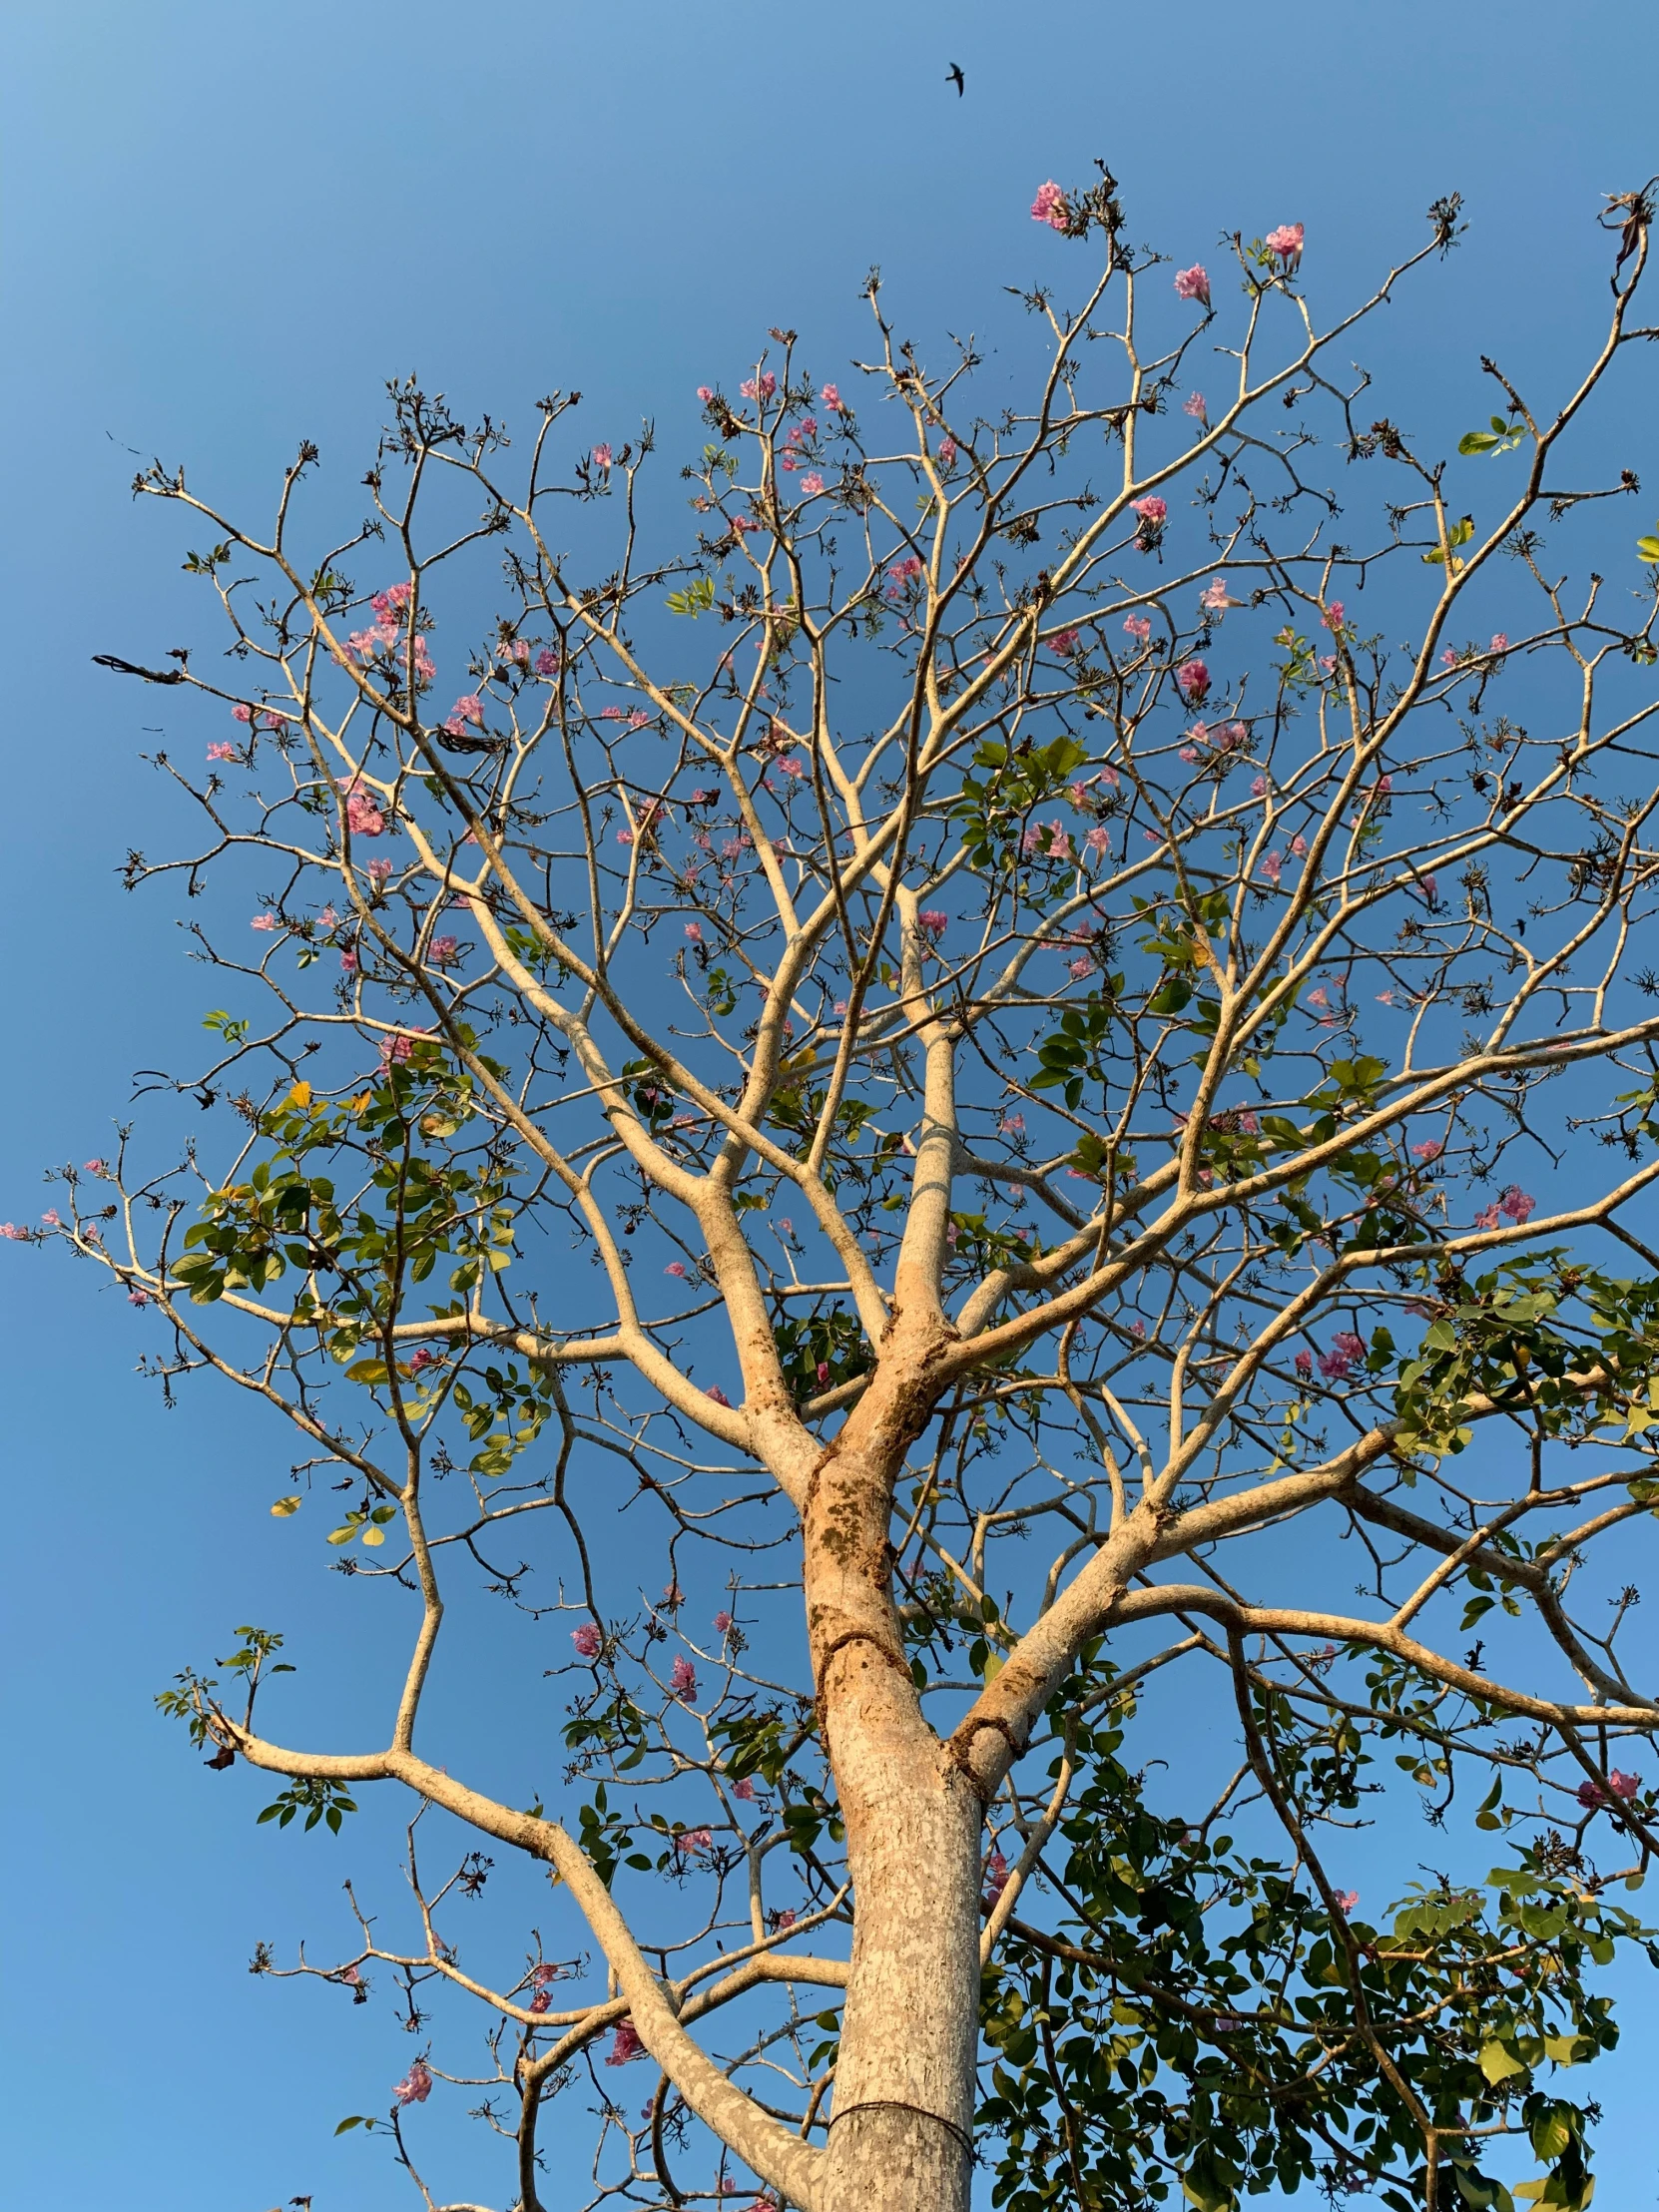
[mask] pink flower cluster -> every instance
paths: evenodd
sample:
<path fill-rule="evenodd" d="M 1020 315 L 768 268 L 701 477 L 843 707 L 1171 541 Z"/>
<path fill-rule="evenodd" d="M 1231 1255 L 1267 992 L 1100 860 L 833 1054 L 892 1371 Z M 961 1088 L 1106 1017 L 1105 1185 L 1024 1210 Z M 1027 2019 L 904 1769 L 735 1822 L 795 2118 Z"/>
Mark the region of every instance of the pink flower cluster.
<path fill-rule="evenodd" d="M 375 838 L 385 832 L 386 820 L 377 797 L 354 781 L 345 792 L 345 807 L 347 827 L 353 837 Z"/>
<path fill-rule="evenodd" d="M 827 410 L 833 412 L 842 412 L 846 411 L 838 391 L 838 386 L 832 381 L 824 383 L 821 392 L 821 402 Z"/>
<path fill-rule="evenodd" d="M 928 909 L 920 912 L 918 916 L 918 924 L 921 930 L 936 943 L 941 939 L 948 926 L 948 915 L 941 910 Z"/>
<path fill-rule="evenodd" d="M 454 737 L 463 735 L 467 725 L 481 726 L 483 721 L 483 704 L 478 694 L 470 694 L 459 697 L 441 727 L 445 734 Z"/>
<path fill-rule="evenodd" d="M 645 2047 L 631 2019 L 625 2017 L 616 2024 L 612 2048 L 603 2062 L 608 2066 L 621 2066 L 645 2054 Z"/>
<path fill-rule="evenodd" d="M 410 2066 L 406 2075 L 393 2089 L 392 2093 L 400 2106 L 405 2107 L 412 2103 L 423 2103 L 429 2097 L 433 2083 L 433 2078 L 425 2062 L 417 2058 Z"/>
<path fill-rule="evenodd" d="M 1347 1331 L 1335 1333 L 1332 1351 L 1319 1356 L 1318 1365 L 1322 1377 L 1328 1381 L 1340 1381 L 1346 1378 L 1357 1363 L 1365 1358 L 1366 1350 L 1364 1340 L 1354 1333 Z"/>
<path fill-rule="evenodd" d="M 1305 226 L 1300 223 L 1281 226 L 1268 234 L 1264 243 L 1269 251 L 1280 260 L 1286 273 L 1291 273 L 1298 267 L 1304 250 Z"/>
<path fill-rule="evenodd" d="M 697 1693 L 697 1679 L 695 1666 L 682 1654 L 675 1659 L 671 1672 L 671 1691 L 675 1697 L 688 1704 L 694 1701 Z"/>
<path fill-rule="evenodd" d="M 580 1657 L 590 1659 L 597 1657 L 602 1649 L 603 1639 L 602 1632 L 596 1624 L 588 1621 L 571 1632 L 571 1640 Z"/>
<path fill-rule="evenodd" d="M 1168 511 L 1166 502 L 1158 495 L 1147 495 L 1132 503 L 1131 511 L 1138 517 L 1137 544 L 1142 551 L 1152 550 L 1160 542 Z"/>
<path fill-rule="evenodd" d="M 683 1858 L 697 1852 L 705 1852 L 712 1849 L 713 1841 L 712 1831 L 706 1827 L 681 1831 L 673 1839 L 673 1850 Z"/>
<path fill-rule="evenodd" d="M 1184 300 L 1196 300 L 1208 307 L 1211 302 L 1210 280 L 1204 268 L 1200 265 L 1194 265 L 1190 268 L 1176 273 L 1174 279 L 1174 288 L 1178 297 Z"/>
<path fill-rule="evenodd" d="M 236 762 L 242 759 L 241 753 L 235 745 L 227 741 L 218 741 L 209 745 L 206 758 L 210 761 L 223 761 Z"/>
<path fill-rule="evenodd" d="M 535 674 L 545 678 L 550 678 L 558 674 L 561 664 L 557 651 L 550 647 L 543 647 L 536 654 L 534 664 Z"/>
<path fill-rule="evenodd" d="M 1010 1871 L 1001 1849 L 993 1847 L 986 1861 L 984 1870 L 986 1902 L 993 1905 L 999 1900 L 1009 1880 Z"/>
<path fill-rule="evenodd" d="M 1149 618 L 1132 614 L 1125 619 L 1123 629 L 1138 645 L 1143 645 L 1149 640 L 1152 626 Z"/>
<path fill-rule="evenodd" d="M 772 371 L 763 371 L 758 378 L 745 379 L 740 386 L 741 395 L 747 398 L 764 400 L 772 397 L 777 391 L 777 377 Z"/>
<path fill-rule="evenodd" d="M 1181 665 L 1175 672 L 1175 681 L 1187 703 L 1194 706 L 1202 705 L 1211 687 L 1210 674 L 1204 660 L 1195 657 Z"/>
<path fill-rule="evenodd" d="M 413 599 L 413 587 L 404 581 L 372 595 L 370 604 L 375 620 L 373 624 L 347 636 L 347 651 L 365 663 L 401 647 L 404 624 L 408 621 Z M 434 680 L 436 672 L 428 652 L 424 636 L 415 633 L 412 642 L 416 679 L 423 684 Z"/>
<path fill-rule="evenodd" d="M 1030 210 L 1032 220 L 1045 224 L 1057 232 L 1065 232 L 1069 219 L 1069 210 L 1064 193 L 1057 183 L 1050 179 L 1039 188 Z"/>
<path fill-rule="evenodd" d="M 1615 1769 L 1608 1774 L 1606 1790 L 1593 1781 L 1587 1780 L 1581 1783 L 1576 1794 L 1579 1803 L 1589 1809 L 1618 1800 L 1628 1804 L 1636 1797 L 1640 1789 L 1640 1776 Z"/>
<path fill-rule="evenodd" d="M 886 594 L 889 599 L 896 599 L 902 596 L 905 589 L 919 580 L 923 572 L 923 564 L 918 556 L 910 555 L 891 565 L 887 571 L 888 580 Z"/>
<path fill-rule="evenodd" d="M 1488 1230 L 1496 1230 L 1501 1219 L 1517 1226 L 1525 1225 L 1536 1208 L 1536 1199 L 1510 1184 L 1490 1206 L 1474 1215 L 1476 1226 Z"/>

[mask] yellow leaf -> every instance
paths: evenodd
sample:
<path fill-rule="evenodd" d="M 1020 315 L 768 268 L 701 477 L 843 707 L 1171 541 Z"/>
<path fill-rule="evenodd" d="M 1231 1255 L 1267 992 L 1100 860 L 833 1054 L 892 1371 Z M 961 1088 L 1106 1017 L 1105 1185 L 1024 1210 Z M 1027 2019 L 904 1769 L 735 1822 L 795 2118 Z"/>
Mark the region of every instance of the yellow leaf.
<path fill-rule="evenodd" d="M 308 1082 L 301 1080 L 294 1083 L 288 1095 L 288 1103 L 302 1109 L 308 1107 L 311 1101 L 311 1087 Z"/>
<path fill-rule="evenodd" d="M 377 1546 L 383 1543 L 385 1539 L 385 1533 L 383 1528 L 371 1525 L 362 1530 L 362 1542 L 366 1545 Z"/>
<path fill-rule="evenodd" d="M 271 1508 L 271 1513 L 277 1517 L 288 1517 L 298 1510 L 302 1501 L 300 1494 L 292 1494 L 276 1500 Z"/>

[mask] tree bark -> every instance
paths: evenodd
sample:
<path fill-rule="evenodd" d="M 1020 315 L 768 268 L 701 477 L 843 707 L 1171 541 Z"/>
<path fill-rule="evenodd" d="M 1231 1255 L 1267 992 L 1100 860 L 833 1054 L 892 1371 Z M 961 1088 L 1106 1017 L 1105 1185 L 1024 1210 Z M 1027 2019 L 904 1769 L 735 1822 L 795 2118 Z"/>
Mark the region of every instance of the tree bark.
<path fill-rule="evenodd" d="M 804 1518 L 807 1614 L 826 1741 L 843 1820 L 855 1911 L 853 1943 L 819 2212 L 968 2212 L 979 1987 L 979 1859 L 983 1809 L 975 1784 L 922 1716 L 892 1599 L 889 1530 L 893 1485 L 925 1408 L 926 1346 L 892 1361 L 903 1381 L 878 1378 L 813 1475 Z"/>

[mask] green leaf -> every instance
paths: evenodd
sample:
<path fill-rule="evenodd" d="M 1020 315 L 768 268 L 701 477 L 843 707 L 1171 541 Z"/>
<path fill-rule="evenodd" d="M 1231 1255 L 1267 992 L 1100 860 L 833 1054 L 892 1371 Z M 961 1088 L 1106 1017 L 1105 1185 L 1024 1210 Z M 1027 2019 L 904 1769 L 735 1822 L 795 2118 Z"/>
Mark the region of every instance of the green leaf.
<path fill-rule="evenodd" d="M 687 616 L 694 620 L 714 606 L 716 588 L 712 577 L 697 577 L 686 589 L 669 594 L 666 601 L 668 611 L 678 616 Z"/>
<path fill-rule="evenodd" d="M 1483 2044 L 1478 2054 L 1478 2064 L 1486 2080 L 1494 2086 L 1514 2075 L 1526 2073 L 1529 2069 L 1496 2038 Z"/>
<path fill-rule="evenodd" d="M 375 2124 L 371 2117 L 360 2115 L 348 2115 L 338 2123 L 334 2131 L 336 2136 L 358 2126 L 370 2128 Z"/>
<path fill-rule="evenodd" d="M 1651 565 L 1659 564 L 1659 535 L 1649 535 L 1638 539 L 1636 548 L 1639 559 L 1644 563 Z"/>

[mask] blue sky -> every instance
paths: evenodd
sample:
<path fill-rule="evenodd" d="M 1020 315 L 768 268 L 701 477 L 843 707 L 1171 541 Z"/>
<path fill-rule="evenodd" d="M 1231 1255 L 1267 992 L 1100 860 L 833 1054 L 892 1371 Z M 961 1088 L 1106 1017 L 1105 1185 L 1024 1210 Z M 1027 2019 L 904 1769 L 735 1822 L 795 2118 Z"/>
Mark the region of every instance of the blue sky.
<path fill-rule="evenodd" d="M 1590 225 L 1600 199 L 1659 168 L 1651 110 L 1659 27 L 1642 14 L 1545 5 L 1046 5 L 684 6 L 497 1 L 56 4 L 10 12 L 3 38 L 0 592 L 9 686 L 0 1217 L 33 1218 L 41 1164 L 106 1149 L 138 1068 L 184 1060 L 209 1000 L 166 891 L 126 899 L 114 871 L 130 844 L 161 852 L 186 831 L 141 754 L 166 714 L 89 667 L 96 650 L 144 659 L 203 630 L 179 577 L 177 533 L 127 494 L 137 460 L 159 454 L 234 508 L 262 499 L 300 437 L 315 437 L 348 486 L 368 459 L 387 375 L 413 368 L 460 405 L 520 421 L 550 385 L 584 389 L 589 422 L 693 432 L 692 386 L 752 356 L 769 323 L 793 323 L 827 374 L 862 341 L 859 280 L 879 262 L 891 313 L 921 340 L 1000 324 L 1004 284 L 1029 279 L 1048 241 L 1025 214 L 1036 185 L 1106 159 L 1122 182 L 1134 235 L 1192 260 L 1223 231 L 1301 219 L 1336 298 L 1352 297 L 1420 239 L 1428 200 L 1461 189 L 1472 225 L 1467 245 L 1367 342 L 1393 411 L 1423 428 L 1478 419 L 1480 349 L 1559 390 L 1606 277 Z M 10 2202 L 252 2212 L 309 2189 L 319 2212 L 413 2202 L 357 2138 L 330 2139 L 337 2114 L 380 2107 L 403 2041 L 243 1971 L 254 1940 L 337 1925 L 342 1874 L 387 1864 L 393 1830 L 371 1813 L 346 1848 L 250 1831 L 248 1797 L 204 1776 L 152 1713 L 152 1692 L 247 1617 L 317 1629 L 340 1670 L 303 1691 L 337 1735 L 374 1704 L 371 1631 L 343 1613 L 344 1584 L 289 1564 L 239 1479 L 287 1449 L 209 1390 L 169 1414 L 134 1377 L 130 1315 L 56 1258 L 9 1249 L 0 1277 L 8 1537 L 1 1636 L 7 1695 L 3 2193 Z M 1630 2006 L 1626 2053 L 1605 2072 L 1604 2202 L 1645 2201 L 1653 2182 L 1642 2092 L 1656 2046 Z M 531 1722 L 459 1678 L 445 1692 L 491 1759 Z M 943 83 L 950 60 L 968 73 L 962 102 Z M 1419 1843 L 1396 1840 L 1407 1880 Z"/>

